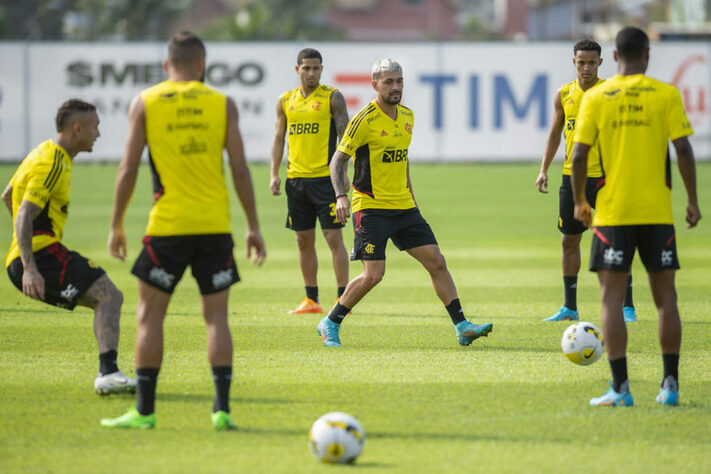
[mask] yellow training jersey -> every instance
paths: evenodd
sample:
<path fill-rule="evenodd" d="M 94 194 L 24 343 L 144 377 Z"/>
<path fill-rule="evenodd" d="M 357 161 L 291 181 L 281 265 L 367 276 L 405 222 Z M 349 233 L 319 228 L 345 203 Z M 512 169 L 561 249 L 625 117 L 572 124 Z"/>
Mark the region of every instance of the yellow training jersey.
<path fill-rule="evenodd" d="M 676 87 L 641 74 L 625 76 L 616 76 L 585 94 L 578 119 L 575 141 L 590 145 L 597 140 L 601 151 L 601 163 L 606 181 L 597 195 L 593 225 L 598 226 L 638 225 L 653 224 L 673 224 L 671 201 L 671 173 L 667 142 L 694 133 L 686 116 L 679 91 Z"/>
<path fill-rule="evenodd" d="M 583 91 L 577 79 L 562 86 L 560 91 L 561 97 L 561 102 L 564 110 L 565 120 L 564 134 L 566 147 L 566 155 L 563 170 L 563 175 L 571 175 L 572 171 L 572 155 L 574 144 L 575 125 L 583 95 L 587 91 Z M 587 176 L 597 178 L 602 177 L 602 171 L 599 160 L 599 151 L 596 143 L 591 148 L 588 157 L 588 167 Z M 593 88 L 605 81 L 599 78 L 598 81 L 591 88 Z"/>
<path fill-rule="evenodd" d="M 149 215 L 146 235 L 161 236 L 230 233 L 229 195 L 226 187 L 223 166 L 223 153 L 226 131 L 226 96 L 198 81 L 176 82 L 167 80 L 140 93 L 145 105 L 145 129 L 154 184 L 154 203 Z"/>
<path fill-rule="evenodd" d="M 288 155 L 287 178 L 312 178 L 329 176 L 329 162 L 336 148 L 337 133 L 330 106 L 331 94 L 337 89 L 321 84 L 307 97 L 302 96 L 300 87 L 287 92 L 282 95 L 282 107 L 287 120 L 288 148 Z"/>
<path fill-rule="evenodd" d="M 12 187 L 12 213 L 14 222 L 22 202 L 26 200 L 43 209 L 33 223 L 32 251 L 36 252 L 49 245 L 62 239 L 64 226 L 68 216 L 68 208 L 70 196 L 73 163 L 67 152 L 51 140 L 47 140 L 35 148 L 22 162 L 14 174 L 9 183 Z M 16 234 L 13 230 L 13 237 L 5 262 L 7 266 L 20 255 Z"/>
<path fill-rule="evenodd" d="M 411 110 L 401 105 L 397 106 L 397 119 L 393 120 L 383 112 L 374 100 L 351 119 L 339 145 L 338 150 L 354 158 L 353 197 L 352 208 L 353 212 L 365 209 L 388 209 L 401 210 L 413 208 L 415 204 L 407 184 L 407 172 L 408 148 L 411 141 L 414 121 L 414 116 Z"/>

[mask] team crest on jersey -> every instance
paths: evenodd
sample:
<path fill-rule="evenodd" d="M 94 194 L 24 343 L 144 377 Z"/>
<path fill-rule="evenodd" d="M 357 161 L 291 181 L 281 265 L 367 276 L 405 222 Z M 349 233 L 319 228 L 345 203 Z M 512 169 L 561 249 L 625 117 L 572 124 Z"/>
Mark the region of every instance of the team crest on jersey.
<path fill-rule="evenodd" d="M 369 243 L 367 244 L 366 244 L 364 249 L 367 254 L 373 254 L 375 250 L 375 248 L 374 244 L 370 243 Z"/>
<path fill-rule="evenodd" d="M 322 103 L 319 101 L 314 101 L 312 104 L 312 106 L 313 110 L 318 111 L 322 110 L 321 109 Z"/>
<path fill-rule="evenodd" d="M 406 123 L 404 127 L 406 131 L 410 134 L 412 134 L 412 124 L 410 123 Z"/>
<path fill-rule="evenodd" d="M 607 91 L 603 93 L 604 98 L 607 100 L 615 100 L 619 98 L 620 96 L 621 89 L 614 89 L 616 90 Z"/>

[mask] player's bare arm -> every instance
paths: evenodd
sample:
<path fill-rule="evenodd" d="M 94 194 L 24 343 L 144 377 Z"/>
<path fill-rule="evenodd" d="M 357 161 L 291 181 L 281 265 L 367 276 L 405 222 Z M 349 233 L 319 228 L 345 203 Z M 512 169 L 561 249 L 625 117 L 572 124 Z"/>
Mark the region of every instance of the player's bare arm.
<path fill-rule="evenodd" d="M 687 203 L 686 214 L 687 228 L 695 227 L 702 216 L 698 205 L 696 185 L 696 176 L 695 161 L 692 147 L 687 136 L 676 139 L 672 142 L 675 148 L 678 159 L 678 165 L 687 193 Z"/>
<path fill-rule="evenodd" d="M 32 247 L 33 225 L 33 221 L 38 217 L 42 210 L 39 206 L 23 199 L 15 220 L 15 229 L 19 251 L 23 267 L 22 283 L 23 287 L 23 293 L 32 298 L 41 300 L 44 299 L 45 285 L 44 279 L 37 269 Z"/>
<path fill-rule="evenodd" d="M 126 237 L 123 225 L 124 216 L 134 190 L 141 158 L 146 143 L 145 124 L 145 106 L 140 96 L 135 96 L 129 108 L 129 130 L 123 159 L 119 167 L 116 181 L 113 210 L 108 241 L 108 248 L 111 255 L 121 260 L 126 259 Z"/>
<path fill-rule="evenodd" d="M 266 251 L 264 242 L 260 232 L 253 187 L 250 173 L 244 153 L 244 147 L 238 124 L 238 110 L 234 102 L 228 97 L 227 102 L 227 126 L 225 143 L 235 188 L 246 217 L 248 228 L 246 235 L 247 257 L 251 259 L 253 264 L 261 265 L 266 257 Z"/>
<path fill-rule="evenodd" d="M 592 211 L 585 194 L 585 186 L 587 175 L 587 162 L 590 145 L 578 142 L 576 142 L 573 149 L 571 182 L 575 204 L 574 217 L 581 222 L 587 227 L 591 227 L 592 223 Z"/>
<path fill-rule="evenodd" d="M 337 150 L 334 154 L 329 165 L 331 180 L 337 198 L 335 210 L 336 212 L 336 217 L 340 223 L 345 224 L 350 214 L 350 203 L 348 197 L 348 192 L 350 185 L 347 174 L 347 167 L 350 156 L 342 152 Z"/>
<path fill-rule="evenodd" d="M 334 121 L 338 138 L 340 140 L 344 133 L 348 123 L 348 116 L 346 102 L 341 92 L 337 90 L 334 90 L 331 95 L 330 107 L 332 116 Z"/>
<path fill-rule="evenodd" d="M 3 192 L 1 197 L 11 215 L 12 215 L 12 192 L 13 188 L 9 183 Z"/>
<path fill-rule="evenodd" d="M 279 175 L 279 169 L 281 164 L 284 151 L 285 139 L 287 120 L 283 110 L 281 95 L 276 103 L 276 120 L 274 136 L 271 151 L 270 184 L 270 190 L 273 195 L 277 196 L 281 194 L 280 188 L 281 182 Z"/>
<path fill-rule="evenodd" d="M 548 177 L 547 173 L 551 163 L 554 158 L 561 141 L 561 135 L 564 127 L 565 115 L 561 100 L 561 90 L 559 89 L 556 94 L 554 100 L 554 112 L 551 127 L 546 142 L 544 154 L 541 163 L 541 167 L 537 178 L 535 184 L 539 192 L 544 193 L 548 193 Z"/>

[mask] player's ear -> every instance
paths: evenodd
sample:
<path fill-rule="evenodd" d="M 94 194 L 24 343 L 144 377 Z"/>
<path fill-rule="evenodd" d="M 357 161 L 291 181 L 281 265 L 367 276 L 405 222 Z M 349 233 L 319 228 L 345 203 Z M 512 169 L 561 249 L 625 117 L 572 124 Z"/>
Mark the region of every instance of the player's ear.
<path fill-rule="evenodd" d="M 167 59 L 162 62 L 163 71 L 164 70 L 167 74 L 168 70 L 169 64 L 167 60 Z"/>
<path fill-rule="evenodd" d="M 598 65 L 602 65 L 603 61 L 603 58 L 601 57 L 600 56 Z"/>
<path fill-rule="evenodd" d="M 372 87 L 376 92 L 377 90 L 377 81 L 373 80 L 371 82 Z"/>
<path fill-rule="evenodd" d="M 300 67 L 298 64 L 295 66 L 295 70 L 298 75 L 299 72 L 299 67 Z"/>
<path fill-rule="evenodd" d="M 619 58 L 618 53 L 616 50 L 613 53 L 613 57 L 616 62 L 619 62 Z"/>

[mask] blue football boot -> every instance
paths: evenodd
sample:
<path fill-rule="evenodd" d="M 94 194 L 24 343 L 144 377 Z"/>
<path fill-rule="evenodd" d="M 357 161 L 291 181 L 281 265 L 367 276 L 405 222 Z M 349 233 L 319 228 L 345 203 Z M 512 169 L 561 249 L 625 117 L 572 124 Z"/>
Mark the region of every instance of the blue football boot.
<path fill-rule="evenodd" d="M 317 332 L 322 339 L 324 346 L 333 347 L 341 347 L 340 337 L 339 339 L 340 324 L 332 322 L 328 317 L 324 317 L 319 323 L 317 328 Z"/>
<path fill-rule="evenodd" d="M 547 322 L 564 321 L 576 321 L 579 319 L 577 310 L 572 310 L 566 307 L 567 306 L 562 306 L 558 312 L 552 316 L 541 320 Z"/>
<path fill-rule="evenodd" d="M 623 309 L 624 320 L 626 323 L 633 322 L 637 322 L 637 317 L 635 309 L 633 306 L 625 306 Z"/>
<path fill-rule="evenodd" d="M 611 382 L 610 385 L 610 389 L 601 396 L 600 397 L 592 398 L 589 403 L 592 406 L 621 406 L 630 407 L 634 405 L 633 397 L 629 391 L 629 381 L 626 381 L 621 385 L 619 393 L 615 391 Z"/>
<path fill-rule="evenodd" d="M 679 402 L 678 384 L 677 383 L 673 376 L 669 375 L 664 380 L 661 388 L 659 393 L 656 398 L 657 403 L 662 405 L 677 406 Z"/>
<path fill-rule="evenodd" d="M 487 337 L 493 328 L 493 324 L 487 323 L 481 325 L 477 325 L 465 320 L 457 324 L 455 328 L 459 344 L 463 346 L 467 346 L 480 337 Z"/>

